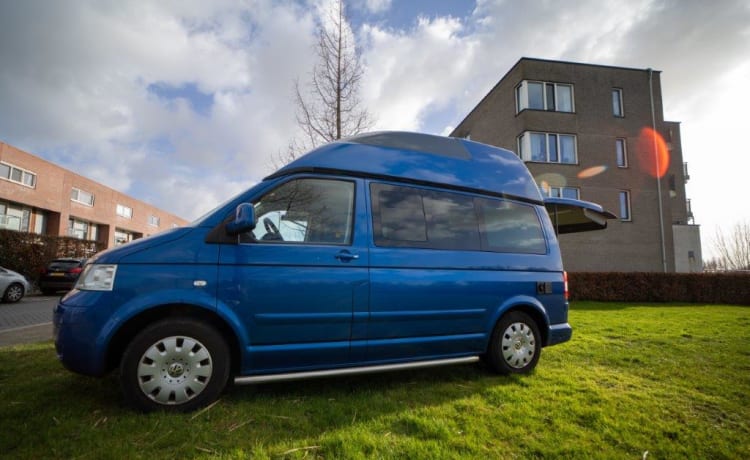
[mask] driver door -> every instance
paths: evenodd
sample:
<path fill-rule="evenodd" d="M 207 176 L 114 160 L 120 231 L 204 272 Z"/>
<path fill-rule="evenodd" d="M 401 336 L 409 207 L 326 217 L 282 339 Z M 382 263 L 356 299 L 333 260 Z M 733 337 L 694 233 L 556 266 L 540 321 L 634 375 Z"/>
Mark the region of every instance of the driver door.
<path fill-rule="evenodd" d="M 358 181 L 326 177 L 304 177 L 287 180 L 255 201 L 256 228 L 240 236 L 238 245 L 223 245 L 220 252 L 219 283 L 223 299 L 241 321 L 250 339 L 246 347 L 250 361 L 244 363 L 249 373 L 294 370 L 329 366 L 348 362 L 351 336 L 353 309 L 356 303 L 367 303 L 367 256 L 366 235 L 356 235 L 355 228 L 367 226 L 363 218 L 355 219 L 357 208 L 356 197 L 365 195 L 356 191 L 361 185 Z"/>

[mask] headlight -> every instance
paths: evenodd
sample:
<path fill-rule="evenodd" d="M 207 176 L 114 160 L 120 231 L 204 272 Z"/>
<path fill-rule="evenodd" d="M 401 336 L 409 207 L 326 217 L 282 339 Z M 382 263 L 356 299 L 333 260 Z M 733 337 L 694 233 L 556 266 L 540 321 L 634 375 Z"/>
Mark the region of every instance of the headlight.
<path fill-rule="evenodd" d="M 86 265 L 77 282 L 75 288 L 81 290 L 106 291 L 110 291 L 113 289 L 117 267 L 117 265 L 111 264 L 91 264 Z"/>

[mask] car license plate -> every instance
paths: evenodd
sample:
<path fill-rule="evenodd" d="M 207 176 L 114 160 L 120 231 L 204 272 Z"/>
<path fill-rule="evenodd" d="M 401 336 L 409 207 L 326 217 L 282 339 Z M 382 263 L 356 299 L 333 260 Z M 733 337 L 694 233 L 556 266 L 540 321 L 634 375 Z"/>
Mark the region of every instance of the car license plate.
<path fill-rule="evenodd" d="M 65 273 L 61 273 L 55 272 L 57 273 L 51 273 L 50 276 L 61 277 L 65 275 Z"/>

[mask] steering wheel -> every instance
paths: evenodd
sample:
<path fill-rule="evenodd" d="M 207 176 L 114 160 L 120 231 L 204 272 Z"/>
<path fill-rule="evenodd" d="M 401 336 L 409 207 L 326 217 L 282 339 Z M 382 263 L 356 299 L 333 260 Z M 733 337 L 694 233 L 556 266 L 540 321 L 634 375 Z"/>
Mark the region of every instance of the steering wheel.
<path fill-rule="evenodd" d="M 267 233 L 263 238 L 265 240 L 281 240 L 283 239 L 278 229 L 275 224 L 271 220 L 271 219 L 267 217 L 263 219 L 263 224 L 265 229 Z"/>

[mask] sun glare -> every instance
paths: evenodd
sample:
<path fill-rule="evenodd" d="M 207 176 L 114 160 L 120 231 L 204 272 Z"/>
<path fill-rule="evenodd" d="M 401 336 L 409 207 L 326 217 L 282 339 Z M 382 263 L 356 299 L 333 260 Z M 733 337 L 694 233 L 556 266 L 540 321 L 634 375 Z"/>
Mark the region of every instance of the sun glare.
<path fill-rule="evenodd" d="M 601 166 L 596 166 L 587 168 L 579 172 L 577 175 L 578 178 L 583 179 L 590 178 L 599 175 L 607 170 L 607 166 L 603 165 L 599 165 Z"/>
<path fill-rule="evenodd" d="M 641 169 L 648 174 L 656 178 L 664 177 L 669 167 L 670 159 L 670 154 L 666 142 L 660 134 L 649 127 L 645 127 L 641 129 L 638 139 L 638 146 L 637 153 L 639 164 Z"/>

